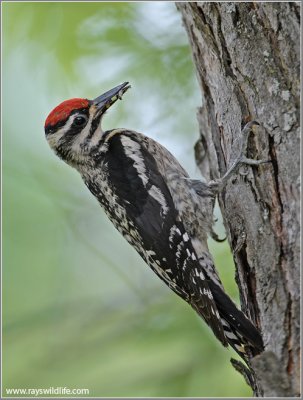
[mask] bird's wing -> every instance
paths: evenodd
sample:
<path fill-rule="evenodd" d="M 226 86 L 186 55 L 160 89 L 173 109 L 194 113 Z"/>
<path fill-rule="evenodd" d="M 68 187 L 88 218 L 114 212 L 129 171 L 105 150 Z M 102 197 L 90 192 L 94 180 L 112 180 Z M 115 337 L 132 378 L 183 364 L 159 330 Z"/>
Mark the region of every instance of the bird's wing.
<path fill-rule="evenodd" d="M 106 162 L 110 176 L 110 181 L 119 200 L 124 202 L 123 207 L 127 208 L 127 214 L 134 225 L 135 231 L 139 232 L 142 242 L 140 254 L 161 279 L 173 290 L 191 304 L 194 309 L 203 317 L 223 344 L 227 344 L 219 314 L 215 303 L 199 262 L 188 233 L 179 217 L 167 185 L 157 167 L 154 157 L 136 140 L 136 136 L 131 134 L 127 135 L 120 134 L 112 136 Z"/>

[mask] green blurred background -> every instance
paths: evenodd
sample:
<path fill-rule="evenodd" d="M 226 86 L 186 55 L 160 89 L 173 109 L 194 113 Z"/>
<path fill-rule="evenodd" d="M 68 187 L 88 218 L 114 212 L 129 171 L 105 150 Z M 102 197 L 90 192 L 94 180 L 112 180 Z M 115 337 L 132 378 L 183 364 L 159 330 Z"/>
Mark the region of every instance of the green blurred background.
<path fill-rule="evenodd" d="M 3 346 L 3 396 L 6 388 L 45 388 L 52 387 L 88 388 L 91 396 L 183 396 L 250 396 L 250 392 L 240 375 L 230 366 L 229 360 L 234 351 L 224 349 L 190 307 L 169 290 L 148 268 L 135 252 L 114 229 L 75 171 L 56 158 L 45 141 L 43 127 L 46 116 L 58 103 L 71 97 L 94 97 L 128 79 L 133 87 L 108 113 L 104 120 L 104 128 L 125 127 L 143 132 L 159 141 L 173 152 L 193 177 L 200 177 L 194 162 L 193 146 L 198 137 L 196 110 L 201 101 L 186 35 L 174 4 L 166 2 L 128 3 L 8 3 L 2 4 L 3 32 Z M 227 244 L 209 243 L 228 292 L 237 300 L 233 265 Z M 223 236 L 224 231 L 220 223 L 215 229 Z"/>

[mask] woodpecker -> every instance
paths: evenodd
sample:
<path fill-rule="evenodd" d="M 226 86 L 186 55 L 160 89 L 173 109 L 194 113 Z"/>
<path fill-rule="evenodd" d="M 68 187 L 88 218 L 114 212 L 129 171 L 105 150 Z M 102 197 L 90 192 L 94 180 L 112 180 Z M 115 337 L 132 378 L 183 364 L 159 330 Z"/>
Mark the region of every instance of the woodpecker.
<path fill-rule="evenodd" d="M 115 227 L 139 254 L 160 279 L 172 290 L 189 304 L 205 321 L 222 344 L 227 347 L 229 344 L 244 360 L 263 351 L 262 337 L 256 327 L 236 306 L 226 293 L 215 267 L 207 243 L 208 234 L 215 236 L 212 229 L 213 221 L 212 207 L 213 198 L 240 164 L 258 165 L 264 161 L 247 159 L 244 154 L 248 135 L 255 122 L 248 123 L 243 131 L 243 149 L 223 178 L 208 183 L 192 180 L 173 155 L 159 143 L 140 133 L 126 129 L 101 130 L 101 120 L 105 113 L 131 86 L 126 82 L 110 90 L 93 100 L 74 98 L 63 102 L 51 111 L 45 122 L 45 133 L 47 141 L 57 156 L 79 172 L 86 186 L 96 198 Z"/>

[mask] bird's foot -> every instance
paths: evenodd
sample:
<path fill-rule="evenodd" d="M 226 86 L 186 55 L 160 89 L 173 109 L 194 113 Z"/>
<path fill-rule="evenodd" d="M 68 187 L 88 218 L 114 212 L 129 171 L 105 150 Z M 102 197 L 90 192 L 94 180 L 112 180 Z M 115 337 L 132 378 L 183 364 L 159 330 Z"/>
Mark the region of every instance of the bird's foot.
<path fill-rule="evenodd" d="M 224 187 L 231 176 L 236 173 L 241 165 L 259 166 L 260 165 L 271 162 L 271 160 L 257 160 L 251 159 L 246 157 L 247 145 L 248 140 L 252 127 L 260 125 L 257 121 L 251 121 L 246 124 L 241 133 L 241 143 L 239 155 L 235 159 L 230 167 L 224 175 L 224 176 L 218 179 L 208 182 L 208 186 L 209 190 L 215 194 L 218 194 Z"/>

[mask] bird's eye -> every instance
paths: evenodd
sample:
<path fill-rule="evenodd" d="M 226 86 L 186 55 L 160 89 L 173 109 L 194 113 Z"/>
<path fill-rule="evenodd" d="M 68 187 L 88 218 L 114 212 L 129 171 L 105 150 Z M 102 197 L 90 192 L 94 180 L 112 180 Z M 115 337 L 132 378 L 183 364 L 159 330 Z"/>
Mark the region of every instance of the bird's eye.
<path fill-rule="evenodd" d="M 83 115 L 80 115 L 78 116 L 74 119 L 73 124 L 80 127 L 80 126 L 84 126 L 86 124 L 87 120 L 87 116 Z"/>

